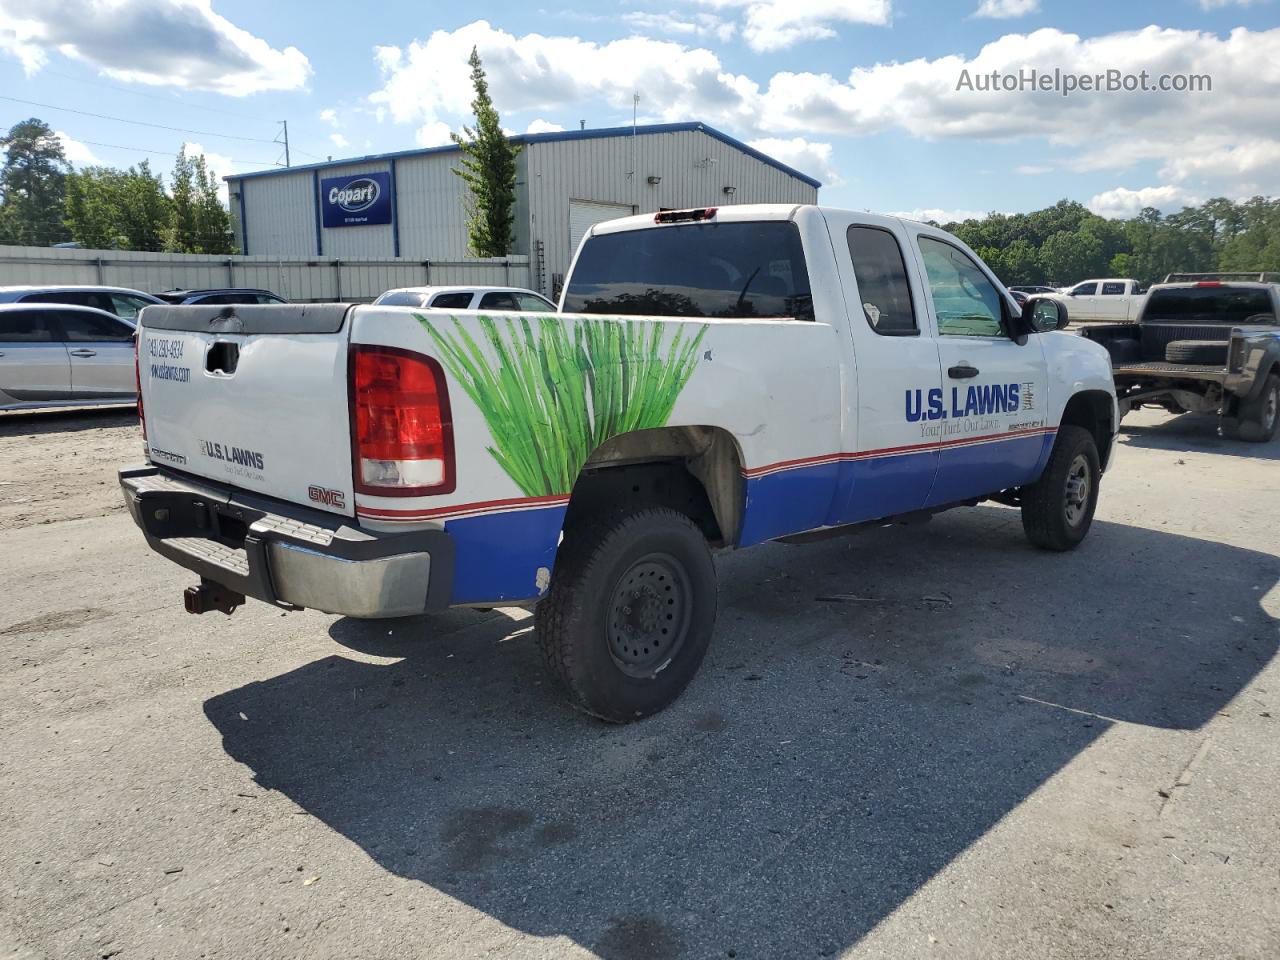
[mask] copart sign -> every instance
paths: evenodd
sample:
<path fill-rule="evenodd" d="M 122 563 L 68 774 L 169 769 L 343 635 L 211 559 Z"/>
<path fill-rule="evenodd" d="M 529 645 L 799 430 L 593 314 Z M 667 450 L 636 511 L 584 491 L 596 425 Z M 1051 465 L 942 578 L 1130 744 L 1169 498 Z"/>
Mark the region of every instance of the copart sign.
<path fill-rule="evenodd" d="M 319 201 L 321 206 L 323 226 L 327 228 L 353 226 L 387 224 L 391 223 L 393 198 L 389 173 L 380 172 L 321 179 Z"/>

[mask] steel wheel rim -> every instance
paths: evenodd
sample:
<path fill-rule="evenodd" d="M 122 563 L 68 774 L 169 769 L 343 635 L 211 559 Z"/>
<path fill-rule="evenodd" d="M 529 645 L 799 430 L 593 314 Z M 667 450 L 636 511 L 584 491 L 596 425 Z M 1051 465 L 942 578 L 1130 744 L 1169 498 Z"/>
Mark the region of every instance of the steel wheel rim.
<path fill-rule="evenodd" d="M 1073 459 L 1067 474 L 1065 506 L 1065 517 L 1068 524 L 1073 527 L 1078 526 L 1082 521 L 1087 511 L 1090 496 L 1091 480 L 1088 460 L 1082 453 Z"/>
<path fill-rule="evenodd" d="M 692 614 L 692 586 L 683 565 L 668 553 L 652 553 L 638 559 L 617 579 L 607 610 L 605 628 L 608 650 L 616 665 L 627 675 L 639 678 L 651 678 L 670 664 L 685 643 Z"/>

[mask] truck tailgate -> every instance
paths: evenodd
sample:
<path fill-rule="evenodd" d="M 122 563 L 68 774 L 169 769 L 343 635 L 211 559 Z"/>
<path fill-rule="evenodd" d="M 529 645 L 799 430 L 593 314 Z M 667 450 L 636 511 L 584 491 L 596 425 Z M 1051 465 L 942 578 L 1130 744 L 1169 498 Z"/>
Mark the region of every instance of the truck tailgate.
<path fill-rule="evenodd" d="M 347 304 L 313 305 L 151 306 L 144 309 L 139 327 L 139 374 L 149 452 L 154 463 L 278 498 L 350 516 L 354 510 L 347 380 Z"/>

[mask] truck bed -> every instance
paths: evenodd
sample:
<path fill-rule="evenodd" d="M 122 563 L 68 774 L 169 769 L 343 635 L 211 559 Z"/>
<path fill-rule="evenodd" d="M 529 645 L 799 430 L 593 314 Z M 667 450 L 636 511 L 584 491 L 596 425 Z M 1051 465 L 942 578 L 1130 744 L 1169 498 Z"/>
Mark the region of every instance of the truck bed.
<path fill-rule="evenodd" d="M 1147 361 L 1145 362 L 1127 362 L 1113 367 L 1113 375 L 1117 377 L 1132 376 L 1158 376 L 1162 378 L 1178 378 L 1193 379 L 1198 381 L 1211 380 L 1221 383 L 1226 381 L 1227 373 L 1226 367 L 1219 365 L 1175 364 L 1164 361 Z"/>

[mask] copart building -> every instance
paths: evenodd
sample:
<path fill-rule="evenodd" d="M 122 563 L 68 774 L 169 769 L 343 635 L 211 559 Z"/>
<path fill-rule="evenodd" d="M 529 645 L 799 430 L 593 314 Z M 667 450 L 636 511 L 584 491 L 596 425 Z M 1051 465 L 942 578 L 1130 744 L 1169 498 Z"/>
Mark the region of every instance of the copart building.
<path fill-rule="evenodd" d="M 635 213 L 739 203 L 815 203 L 820 182 L 703 123 L 691 122 L 523 135 L 512 139 L 524 146 L 518 158 L 514 245 L 510 253 L 528 256 L 530 284 L 545 294 L 556 295 L 581 238 L 593 223 Z M 236 239 L 243 253 L 291 259 L 393 258 L 428 263 L 467 259 L 466 183 L 452 172 L 459 162 L 460 149 L 452 145 L 227 176 Z"/>

